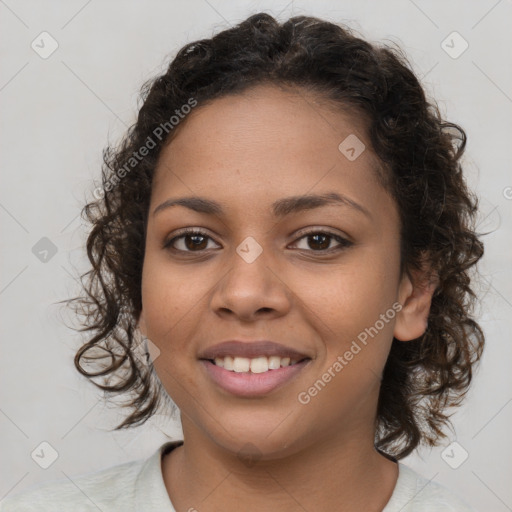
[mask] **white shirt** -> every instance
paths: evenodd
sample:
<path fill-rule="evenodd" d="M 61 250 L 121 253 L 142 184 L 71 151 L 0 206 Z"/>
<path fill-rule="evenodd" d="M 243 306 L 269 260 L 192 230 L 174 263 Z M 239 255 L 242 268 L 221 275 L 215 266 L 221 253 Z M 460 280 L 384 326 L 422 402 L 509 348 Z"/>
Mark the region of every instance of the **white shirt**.
<path fill-rule="evenodd" d="M 161 466 L 162 455 L 180 445 L 182 441 L 164 443 L 155 453 L 145 460 L 136 460 L 72 478 L 72 481 L 65 479 L 40 484 L 16 495 L 6 497 L 0 503 L 0 512 L 99 512 L 176 512 L 171 502 L 164 483 Z M 399 462 L 399 475 L 392 496 L 382 512 L 475 512 L 444 487 L 434 482 L 429 481 L 410 468 Z"/>

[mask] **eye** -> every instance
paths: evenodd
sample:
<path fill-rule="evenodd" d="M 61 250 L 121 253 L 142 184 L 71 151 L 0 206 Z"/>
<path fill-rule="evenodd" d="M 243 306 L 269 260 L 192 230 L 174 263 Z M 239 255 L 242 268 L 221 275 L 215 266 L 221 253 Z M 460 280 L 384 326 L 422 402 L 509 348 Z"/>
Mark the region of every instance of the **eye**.
<path fill-rule="evenodd" d="M 306 239 L 306 250 L 309 252 L 320 252 L 329 253 L 347 248 L 353 245 L 352 242 L 341 236 L 327 231 L 316 230 L 312 230 L 303 234 L 298 240 Z M 330 247 L 332 240 L 338 242 L 338 247 Z"/>
<path fill-rule="evenodd" d="M 353 245 L 353 243 L 340 235 L 316 229 L 302 234 L 302 236 L 296 240 L 295 244 L 301 240 L 306 239 L 307 248 L 298 248 L 310 252 L 318 252 L 329 253 L 347 248 Z M 208 249 L 208 240 L 213 241 L 211 237 L 203 231 L 196 229 L 187 228 L 182 230 L 175 236 L 164 243 L 163 248 L 178 252 L 201 252 Z M 338 243 L 338 247 L 330 247 L 333 240 Z"/>
<path fill-rule="evenodd" d="M 199 252 L 206 249 L 208 244 L 204 240 L 211 239 L 205 232 L 195 229 L 184 229 L 176 236 L 165 242 L 163 247 L 174 251 L 189 252 Z M 177 241 L 181 243 L 181 247 L 174 247 Z"/>

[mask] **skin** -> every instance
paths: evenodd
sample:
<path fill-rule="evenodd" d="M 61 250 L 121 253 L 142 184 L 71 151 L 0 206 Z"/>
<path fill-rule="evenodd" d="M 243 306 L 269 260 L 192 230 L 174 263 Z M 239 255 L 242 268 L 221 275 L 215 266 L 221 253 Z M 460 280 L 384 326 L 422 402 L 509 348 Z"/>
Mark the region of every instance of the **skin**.
<path fill-rule="evenodd" d="M 161 155 L 153 184 L 142 283 L 142 310 L 138 328 L 162 351 L 154 363 L 159 379 L 180 409 L 185 443 L 162 459 L 162 474 L 176 511 L 236 511 L 243 502 L 245 511 L 340 511 L 381 510 L 392 496 L 399 467 L 374 449 L 375 418 L 382 371 L 394 336 L 406 342 L 424 333 L 434 287 L 417 287 L 421 276 L 400 275 L 399 218 L 396 204 L 377 178 L 374 158 L 362 123 L 354 116 L 329 107 L 310 93 L 265 85 L 194 108 Z M 199 351 L 228 339 L 277 341 L 307 354 L 312 360 L 289 382 L 261 398 L 241 398 L 223 391 L 210 380 L 198 360 Z M 326 372 L 365 328 L 372 326 L 397 300 L 404 308 L 308 403 L 302 404 L 296 398 Z M 275 200 L 296 195 L 331 192 L 342 194 L 363 207 L 369 215 L 341 203 L 273 218 L 270 206 Z M 226 211 L 224 215 L 206 215 L 178 205 L 153 215 L 153 210 L 167 199 L 195 195 L 218 201 Z M 207 234 L 199 250 L 188 237 L 173 242 L 182 253 L 161 247 L 179 228 L 199 228 Z M 367 147 L 355 161 L 349 161 L 338 149 L 339 143 L 354 133 Z M 251 264 L 242 259 L 235 249 L 250 235 L 264 250 Z M 313 233 L 331 232 L 353 242 L 344 248 L 333 238 L 319 241 L 298 231 L 306 228 Z M 250 463 L 239 455 L 250 441 L 255 460 Z"/>

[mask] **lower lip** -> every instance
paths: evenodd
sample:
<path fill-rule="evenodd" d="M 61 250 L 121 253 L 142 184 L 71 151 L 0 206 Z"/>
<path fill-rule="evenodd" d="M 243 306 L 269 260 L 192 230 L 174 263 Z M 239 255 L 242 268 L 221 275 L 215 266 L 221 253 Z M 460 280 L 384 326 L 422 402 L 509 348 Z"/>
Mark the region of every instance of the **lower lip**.
<path fill-rule="evenodd" d="M 207 360 L 200 360 L 201 363 L 212 380 L 223 389 L 232 394 L 243 397 L 255 397 L 265 395 L 288 382 L 301 371 L 310 360 L 306 360 L 289 366 L 261 373 L 250 373 L 252 372 L 241 373 L 230 371 L 218 366 Z"/>

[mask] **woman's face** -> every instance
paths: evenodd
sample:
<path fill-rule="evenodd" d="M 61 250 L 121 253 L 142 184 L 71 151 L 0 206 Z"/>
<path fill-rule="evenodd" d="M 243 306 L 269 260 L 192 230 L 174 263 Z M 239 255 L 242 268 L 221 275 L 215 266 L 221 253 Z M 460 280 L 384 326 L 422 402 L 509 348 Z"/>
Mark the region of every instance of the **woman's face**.
<path fill-rule="evenodd" d="M 260 86 L 240 95 L 225 97 L 192 111 L 172 142 L 162 151 L 153 185 L 143 270 L 141 330 L 161 351 L 154 364 L 160 380 L 181 411 L 184 431 L 201 435 L 228 450 L 238 453 L 248 442 L 261 457 L 271 458 L 302 449 L 322 439 L 373 438 L 377 402 L 382 372 L 391 345 L 400 306 L 411 287 L 409 280 L 399 275 L 399 219 L 396 204 L 379 182 L 372 167 L 374 160 L 360 122 L 317 103 L 312 95 L 284 91 L 270 86 Z M 164 202 L 189 198 L 189 205 L 162 206 Z M 310 199 L 301 207 L 297 199 L 315 195 L 325 199 Z M 181 236 L 183 228 L 195 229 L 202 233 Z M 286 366 L 287 350 L 291 352 L 291 366 Z M 216 346 L 235 339 L 241 343 Z M 256 340 L 277 343 L 252 345 Z"/>

